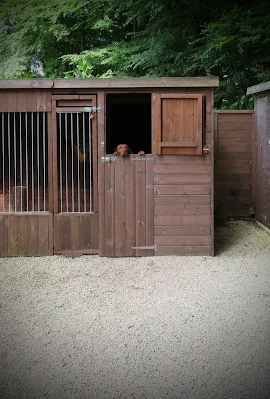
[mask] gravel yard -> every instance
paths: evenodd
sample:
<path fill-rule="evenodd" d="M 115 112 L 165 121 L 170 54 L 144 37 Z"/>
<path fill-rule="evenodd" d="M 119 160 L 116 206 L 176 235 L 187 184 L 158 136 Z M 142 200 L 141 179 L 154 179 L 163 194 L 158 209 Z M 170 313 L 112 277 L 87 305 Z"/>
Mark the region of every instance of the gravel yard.
<path fill-rule="evenodd" d="M 0 340 L 0 398 L 55 398 L 59 399 L 102 398 L 235 398 L 270 399 L 270 235 L 252 223 L 238 221 L 218 228 L 216 234 L 217 256 L 213 258 L 203 257 L 167 257 L 112 259 L 90 256 L 67 258 L 60 256 L 37 258 L 18 258 L 0 259 Z"/>

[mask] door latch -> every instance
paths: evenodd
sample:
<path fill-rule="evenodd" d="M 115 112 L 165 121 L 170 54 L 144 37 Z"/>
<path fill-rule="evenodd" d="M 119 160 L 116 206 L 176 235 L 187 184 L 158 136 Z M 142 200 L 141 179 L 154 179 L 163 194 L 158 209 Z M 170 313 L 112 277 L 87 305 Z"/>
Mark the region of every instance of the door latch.
<path fill-rule="evenodd" d="M 117 161 L 116 160 L 116 156 L 106 157 L 107 156 L 102 156 L 101 158 L 101 162 L 105 163 L 109 163 Z"/>

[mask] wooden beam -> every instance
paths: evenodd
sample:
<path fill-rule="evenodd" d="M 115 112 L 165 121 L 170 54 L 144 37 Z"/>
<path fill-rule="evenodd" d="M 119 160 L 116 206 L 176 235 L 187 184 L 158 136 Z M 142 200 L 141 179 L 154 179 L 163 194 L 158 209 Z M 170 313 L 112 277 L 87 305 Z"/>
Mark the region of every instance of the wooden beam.
<path fill-rule="evenodd" d="M 54 83 L 53 80 L 39 78 L 41 79 L 0 79 L 0 89 L 30 89 L 37 88 L 41 89 L 46 88 L 52 88 Z"/>
<path fill-rule="evenodd" d="M 166 77 L 162 78 L 123 78 L 115 79 L 117 78 L 109 79 L 104 78 L 96 79 L 57 79 L 53 80 L 47 79 L 0 79 L 0 89 L 18 89 L 22 88 L 27 89 L 37 88 L 42 89 L 42 88 L 65 89 L 77 89 L 81 88 L 94 89 L 104 89 L 147 88 L 213 88 L 219 86 L 219 79 L 216 77 L 199 77 L 187 78 L 179 77 L 169 78 Z"/>

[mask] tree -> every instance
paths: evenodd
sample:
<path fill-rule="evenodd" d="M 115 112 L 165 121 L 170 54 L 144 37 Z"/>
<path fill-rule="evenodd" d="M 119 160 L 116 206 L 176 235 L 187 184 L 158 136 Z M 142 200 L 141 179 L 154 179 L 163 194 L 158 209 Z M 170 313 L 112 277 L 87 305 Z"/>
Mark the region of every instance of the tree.
<path fill-rule="evenodd" d="M 219 0 L 176 0 L 95 0 L 20 0 L 5 0 L 0 12 L 0 49 L 1 53 L 0 70 L 7 75 L 29 72 L 32 60 L 41 60 L 46 77 L 153 76 L 194 76 L 217 75 L 220 79 L 220 87 L 216 92 L 216 106 L 220 108 L 244 108 L 252 106 L 252 100 L 245 95 L 246 87 L 269 79 L 270 61 L 270 15 L 268 1 L 232 0 L 223 1 Z"/>

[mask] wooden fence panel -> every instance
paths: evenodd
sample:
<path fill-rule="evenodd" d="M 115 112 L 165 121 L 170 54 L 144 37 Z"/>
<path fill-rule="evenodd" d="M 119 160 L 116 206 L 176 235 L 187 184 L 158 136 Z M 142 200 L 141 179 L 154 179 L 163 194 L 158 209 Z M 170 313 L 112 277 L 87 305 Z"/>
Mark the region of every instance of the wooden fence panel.
<path fill-rule="evenodd" d="M 215 204 L 216 218 L 226 219 L 228 217 L 246 217 L 250 216 L 251 208 L 253 206 L 252 183 L 252 164 L 253 160 L 252 147 L 253 117 L 253 111 L 215 111 Z"/>
<path fill-rule="evenodd" d="M 98 215 L 89 213 L 63 213 L 54 215 L 54 254 L 74 255 L 93 254 L 98 254 Z"/>
<path fill-rule="evenodd" d="M 49 213 L 37 213 L 6 213 L 0 215 L 0 257 L 15 256 L 48 256 L 53 254 L 53 247 L 52 243 L 53 231 L 53 226 L 52 221 L 53 215 Z"/>

